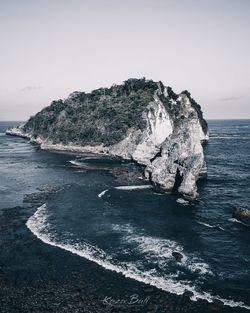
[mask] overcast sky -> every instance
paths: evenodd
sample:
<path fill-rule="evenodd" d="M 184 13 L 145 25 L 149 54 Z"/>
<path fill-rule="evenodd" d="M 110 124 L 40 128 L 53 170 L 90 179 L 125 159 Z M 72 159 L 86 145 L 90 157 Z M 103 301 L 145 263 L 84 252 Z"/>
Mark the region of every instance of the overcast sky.
<path fill-rule="evenodd" d="M 185 89 L 189 90 L 195 100 L 201 104 L 206 118 L 250 118 L 250 0 L 104 0 L 0 0 L 0 120 L 25 120 L 55 99 L 64 98 L 73 91 L 90 91 L 97 88 L 110 86 L 114 83 L 118 84 L 131 77 L 136 78 L 144 77 L 155 80 L 160 80 L 166 85 L 172 86 L 175 92 L 180 92 Z"/>

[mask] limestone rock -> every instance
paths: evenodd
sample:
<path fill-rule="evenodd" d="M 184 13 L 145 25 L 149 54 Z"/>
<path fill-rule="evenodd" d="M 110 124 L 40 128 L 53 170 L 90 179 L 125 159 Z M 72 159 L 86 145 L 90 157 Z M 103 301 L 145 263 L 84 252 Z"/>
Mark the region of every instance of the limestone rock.
<path fill-rule="evenodd" d="M 51 105 L 29 119 L 27 123 L 19 127 L 7 130 L 6 134 L 29 138 L 31 142 L 39 144 L 42 149 L 59 150 L 67 150 L 79 152 L 103 153 L 134 161 L 145 166 L 144 174 L 145 178 L 150 180 L 155 186 L 167 191 L 176 189 L 188 200 L 196 198 L 198 195 L 196 183 L 199 178 L 206 175 L 207 169 L 203 152 L 203 145 L 208 139 L 208 133 L 207 124 L 203 117 L 200 106 L 192 99 L 188 90 L 176 95 L 170 87 L 166 87 L 160 82 L 142 79 L 129 79 L 122 85 L 115 85 L 110 88 L 101 88 L 89 94 L 82 92 L 74 92 L 65 100 L 53 101 Z"/>

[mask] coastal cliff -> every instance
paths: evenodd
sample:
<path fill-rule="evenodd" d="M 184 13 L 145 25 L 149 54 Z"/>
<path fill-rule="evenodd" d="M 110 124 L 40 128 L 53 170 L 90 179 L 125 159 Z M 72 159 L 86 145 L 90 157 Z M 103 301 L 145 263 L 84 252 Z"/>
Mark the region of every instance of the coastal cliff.
<path fill-rule="evenodd" d="M 156 186 L 167 191 L 175 189 L 189 199 L 193 199 L 198 196 L 196 183 L 200 176 L 205 175 L 207 170 L 203 152 L 203 145 L 208 139 L 208 133 L 207 124 L 203 117 L 200 106 L 192 99 L 188 90 L 176 95 L 170 87 L 165 87 L 162 83 L 144 79 L 129 79 L 121 85 L 114 85 L 110 88 L 100 88 L 89 93 L 77 92 L 70 94 L 68 98 L 64 100 L 53 101 L 51 105 L 45 108 L 19 127 L 7 130 L 5 134 L 25 137 L 40 145 L 42 149 L 59 150 L 68 150 L 78 152 L 104 153 L 134 161 L 145 166 L 144 175 Z"/>

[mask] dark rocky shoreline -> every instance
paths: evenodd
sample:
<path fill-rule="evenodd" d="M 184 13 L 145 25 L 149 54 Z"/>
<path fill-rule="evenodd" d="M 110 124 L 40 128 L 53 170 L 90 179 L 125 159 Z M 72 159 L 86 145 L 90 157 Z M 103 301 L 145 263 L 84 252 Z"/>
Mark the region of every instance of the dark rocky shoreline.
<path fill-rule="evenodd" d="M 74 313 L 79 312 L 164 312 L 172 313 L 176 312 L 223 312 L 227 313 L 248 312 L 243 309 L 224 306 L 218 301 L 212 304 L 205 301 L 192 302 L 189 298 L 190 294 L 186 293 L 182 296 L 174 295 L 124 277 L 119 274 L 106 270 L 92 262 L 55 247 L 44 244 L 31 233 L 25 225 L 26 221 L 35 211 L 38 204 L 43 202 L 50 195 L 42 191 L 25 198 L 25 206 L 0 210 L 0 301 L 1 313 L 60 312 Z"/>

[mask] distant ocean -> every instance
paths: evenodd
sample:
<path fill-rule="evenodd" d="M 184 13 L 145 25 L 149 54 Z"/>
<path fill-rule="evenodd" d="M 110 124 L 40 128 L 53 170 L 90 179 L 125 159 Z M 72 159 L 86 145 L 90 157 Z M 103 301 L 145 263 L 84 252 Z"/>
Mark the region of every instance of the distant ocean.
<path fill-rule="evenodd" d="M 179 195 L 172 193 L 162 193 L 153 189 L 148 184 L 139 178 L 139 169 L 132 163 L 94 155 L 77 155 L 44 151 L 22 138 L 7 136 L 4 133 L 7 127 L 13 126 L 16 122 L 0 122 L 0 209 L 23 205 L 22 201 L 24 196 L 35 191 L 37 187 L 46 185 L 52 194 L 43 205 L 38 207 L 34 215 L 30 216 L 26 224 L 35 237 L 50 245 L 55 246 L 95 262 L 104 268 L 121 273 L 125 276 L 175 294 L 181 294 L 186 290 L 193 292 L 192 300 L 203 299 L 211 300 L 219 299 L 229 306 L 250 308 L 250 245 L 249 236 L 250 228 L 239 223 L 231 218 L 233 210 L 238 207 L 249 208 L 250 182 L 250 120 L 210 120 L 209 124 L 210 140 L 204 149 L 208 168 L 208 177 L 199 182 L 199 200 L 193 203 L 177 202 Z M 171 252 L 180 252 L 183 256 L 181 262 L 177 262 Z M 138 177 L 132 177 L 129 173 L 138 171 Z"/>

